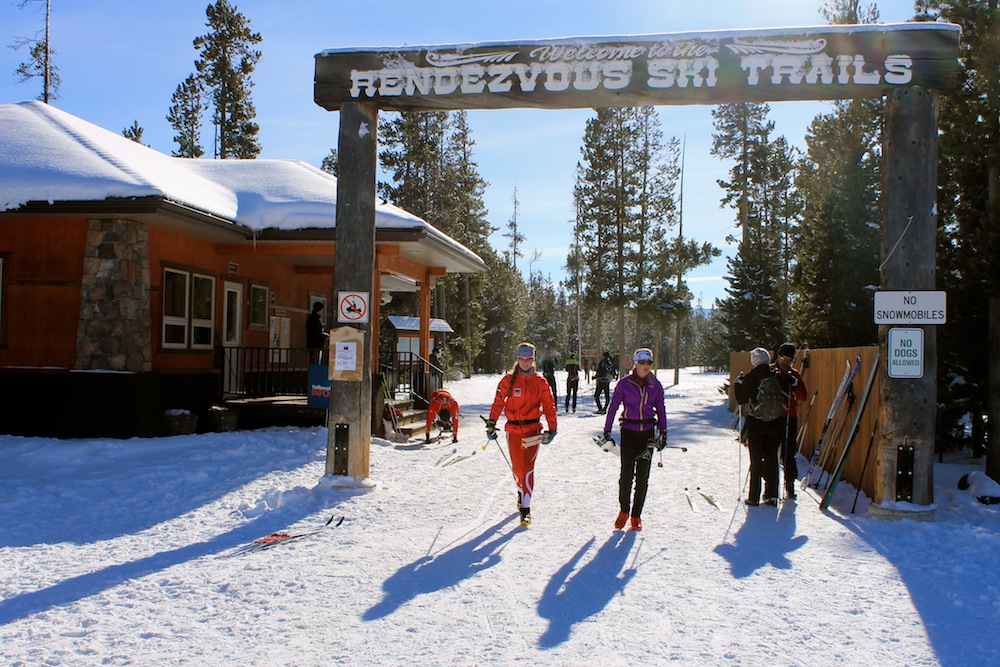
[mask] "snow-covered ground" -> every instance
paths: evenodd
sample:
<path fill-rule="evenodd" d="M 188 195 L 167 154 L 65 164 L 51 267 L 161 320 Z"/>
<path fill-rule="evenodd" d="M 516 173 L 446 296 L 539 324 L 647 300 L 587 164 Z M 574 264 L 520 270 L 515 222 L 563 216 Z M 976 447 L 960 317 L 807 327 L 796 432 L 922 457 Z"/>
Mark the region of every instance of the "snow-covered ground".
<path fill-rule="evenodd" d="M 615 532 L 617 461 L 591 442 L 602 429 L 586 384 L 576 414 L 560 414 L 558 437 L 539 454 L 531 529 L 517 527 L 514 484 L 497 447 L 486 442 L 479 414 L 487 413 L 499 376 L 482 376 L 448 384 L 464 408 L 458 452 L 476 454 L 451 466 L 434 465 L 453 445 L 372 441 L 371 487 L 340 488 L 323 476 L 327 430 L 290 428 L 152 439 L 58 441 L 0 435 L 0 663 L 16 665 L 655 665 L 1000 665 L 1000 506 L 987 507 L 954 486 L 959 476 L 982 465 L 939 465 L 936 470 L 936 522 L 865 518 L 863 495 L 856 515 L 849 514 L 855 491 L 842 483 L 831 511 L 823 514 L 810 494 L 776 508 L 744 508 L 737 503 L 746 460 L 729 429 L 720 387 L 725 376 L 688 370 L 667 394 L 671 444 L 689 447 L 663 451 L 663 468 L 653 466 L 643 532 Z M 271 532 L 320 526 L 332 515 L 345 521 L 314 536 L 263 551 L 227 558 L 236 547 Z M 699 487 L 722 502 L 718 511 L 696 492 Z"/>

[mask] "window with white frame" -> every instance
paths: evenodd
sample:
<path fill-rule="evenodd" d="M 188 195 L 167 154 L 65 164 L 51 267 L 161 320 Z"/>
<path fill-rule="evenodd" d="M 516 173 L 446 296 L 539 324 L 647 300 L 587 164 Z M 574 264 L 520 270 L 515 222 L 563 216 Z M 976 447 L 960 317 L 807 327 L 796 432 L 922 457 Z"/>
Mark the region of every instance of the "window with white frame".
<path fill-rule="evenodd" d="M 213 349 L 213 340 L 215 305 L 215 277 L 174 268 L 165 268 L 162 287 L 163 321 L 162 346 L 166 349 Z"/>

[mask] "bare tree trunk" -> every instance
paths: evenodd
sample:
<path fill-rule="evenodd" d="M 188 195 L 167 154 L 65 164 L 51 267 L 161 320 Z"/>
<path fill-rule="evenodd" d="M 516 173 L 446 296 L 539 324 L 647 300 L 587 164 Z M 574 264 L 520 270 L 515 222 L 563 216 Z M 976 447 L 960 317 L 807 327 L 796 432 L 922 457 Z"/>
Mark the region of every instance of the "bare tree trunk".
<path fill-rule="evenodd" d="M 992 297 L 989 302 L 989 332 L 988 369 L 988 402 L 987 406 L 988 422 L 988 434 L 985 473 L 996 481 L 1000 481 L 1000 427 L 995 425 L 1000 425 L 1000 297 Z"/>

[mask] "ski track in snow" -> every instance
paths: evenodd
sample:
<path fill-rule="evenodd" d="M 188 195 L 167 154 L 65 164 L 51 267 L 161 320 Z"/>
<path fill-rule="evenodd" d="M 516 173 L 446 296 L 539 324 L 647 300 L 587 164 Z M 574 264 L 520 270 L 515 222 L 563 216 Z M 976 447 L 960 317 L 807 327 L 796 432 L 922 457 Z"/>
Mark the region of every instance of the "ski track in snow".
<path fill-rule="evenodd" d="M 511 474 L 495 444 L 486 443 L 479 415 L 487 413 L 499 376 L 481 376 L 448 384 L 464 408 L 459 444 L 392 443 L 373 438 L 370 476 L 375 488 L 332 488 L 323 477 L 327 430 L 293 428 L 127 441 L 58 441 L 0 436 L 5 461 L 0 483 L 7 492 L 0 511 L 0 659 L 11 665 L 171 664 L 176 665 L 623 665 L 676 663 L 688 665 L 1000 665 L 1000 592 L 995 575 L 1000 510 L 978 504 L 952 486 L 937 490 L 937 522 L 885 521 L 848 514 L 855 490 L 842 483 L 829 513 L 817 511 L 818 495 L 805 492 L 776 508 L 746 508 L 739 502 L 747 458 L 739 452 L 719 388 L 725 375 L 684 370 L 679 386 L 666 388 L 671 445 L 689 447 L 655 454 L 641 533 L 611 529 L 617 508 L 618 460 L 591 443 L 603 428 L 603 418 L 593 414 L 592 384 L 582 382 L 577 414 L 559 414 L 559 436 L 539 452 L 531 528 L 519 529 Z M 332 514 L 345 522 L 302 540 L 234 558 L 220 557 L 264 534 L 321 526 Z M 472 457 L 448 467 L 434 465 L 452 447 Z M 719 500 L 721 512 L 700 496 L 698 488 Z M 698 511 L 693 513 L 683 493 L 687 486 Z"/>

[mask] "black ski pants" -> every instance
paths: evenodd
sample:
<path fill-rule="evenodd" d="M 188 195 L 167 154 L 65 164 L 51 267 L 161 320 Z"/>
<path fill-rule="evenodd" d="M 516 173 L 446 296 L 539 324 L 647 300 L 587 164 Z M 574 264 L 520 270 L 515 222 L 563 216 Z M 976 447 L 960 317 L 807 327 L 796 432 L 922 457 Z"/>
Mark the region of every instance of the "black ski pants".
<path fill-rule="evenodd" d="M 569 411 L 571 404 L 574 412 L 576 411 L 579 380 L 578 378 L 567 378 L 565 405 L 565 410 Z"/>
<path fill-rule="evenodd" d="M 761 487 L 763 483 L 764 498 L 779 498 L 778 460 L 785 420 L 780 418 L 769 422 L 763 422 L 753 417 L 747 417 L 747 431 L 750 460 L 750 474 L 748 500 L 752 503 L 760 502 Z"/>
<path fill-rule="evenodd" d="M 606 410 L 610 403 L 610 380 L 605 378 L 598 378 L 596 382 L 596 387 L 594 397 L 598 411 Z M 604 399 L 604 404 L 602 405 L 600 398 L 603 393 Z"/>
<path fill-rule="evenodd" d="M 646 499 L 652 456 L 642 456 L 647 453 L 653 434 L 653 430 L 635 431 L 622 428 L 621 433 L 621 466 L 619 482 L 619 494 L 620 510 L 634 517 L 640 517 Z M 634 496 L 631 494 L 634 480 Z"/>

